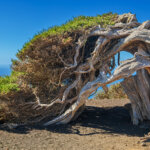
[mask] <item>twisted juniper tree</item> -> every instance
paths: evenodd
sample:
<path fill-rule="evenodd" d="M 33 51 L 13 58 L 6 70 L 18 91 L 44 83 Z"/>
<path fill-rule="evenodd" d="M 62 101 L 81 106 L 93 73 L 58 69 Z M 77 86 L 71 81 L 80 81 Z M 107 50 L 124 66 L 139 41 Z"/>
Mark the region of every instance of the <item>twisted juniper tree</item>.
<path fill-rule="evenodd" d="M 106 85 L 120 79 L 124 79 L 121 85 L 131 101 L 132 111 L 132 118 L 133 124 L 137 124 L 141 121 L 150 119 L 150 37 L 150 20 L 143 23 L 139 23 L 134 15 L 129 13 L 121 15 L 106 14 L 98 21 L 95 24 L 91 23 L 90 25 L 84 24 L 87 19 L 89 23 L 92 19 L 96 19 L 91 17 L 87 18 L 81 17 L 85 22 L 80 22 L 80 28 L 74 28 L 71 26 L 72 30 L 65 25 L 63 25 L 64 29 L 58 27 L 54 27 L 49 33 L 47 32 L 35 36 L 35 38 L 25 45 L 23 49 L 17 53 L 18 60 L 14 61 L 12 67 L 14 71 L 21 72 L 21 74 L 16 81 L 20 90 L 18 91 L 12 91 L 6 94 L 1 95 L 1 100 L 11 99 L 8 105 L 9 109 L 16 114 L 15 120 L 26 123 L 35 123 L 39 122 L 45 125 L 56 124 L 65 124 L 77 118 L 84 109 L 85 103 L 89 96 L 101 86 L 104 90 L 108 90 Z M 120 55 L 121 51 L 126 51 L 133 54 L 133 58 L 124 61 L 120 61 Z M 67 24 L 71 25 L 72 21 Z M 136 75 L 132 74 L 136 71 Z"/>

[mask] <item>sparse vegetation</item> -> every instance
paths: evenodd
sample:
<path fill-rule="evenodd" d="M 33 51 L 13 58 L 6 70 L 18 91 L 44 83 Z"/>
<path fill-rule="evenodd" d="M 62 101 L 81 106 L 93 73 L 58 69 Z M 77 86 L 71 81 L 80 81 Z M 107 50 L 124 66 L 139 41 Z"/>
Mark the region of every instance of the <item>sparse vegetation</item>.
<path fill-rule="evenodd" d="M 120 83 L 116 83 L 118 84 L 111 85 L 108 89 L 108 92 L 106 92 L 102 90 L 99 92 L 98 93 L 95 97 L 97 99 L 103 99 L 107 98 L 105 99 L 118 98 L 127 98 L 127 96 L 124 91 L 123 88 L 122 88 Z"/>

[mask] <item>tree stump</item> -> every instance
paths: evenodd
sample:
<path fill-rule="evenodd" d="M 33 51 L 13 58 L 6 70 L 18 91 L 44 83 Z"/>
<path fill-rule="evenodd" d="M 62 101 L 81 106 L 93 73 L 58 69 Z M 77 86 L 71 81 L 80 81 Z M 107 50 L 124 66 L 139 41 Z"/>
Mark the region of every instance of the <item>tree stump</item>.
<path fill-rule="evenodd" d="M 140 69 L 142 70 L 137 71 L 137 75 L 133 76 L 130 77 L 124 80 L 121 84 L 123 87 L 125 92 L 128 96 L 131 102 L 132 109 L 131 118 L 134 125 L 138 125 L 140 120 L 140 122 L 141 122 L 145 120 L 150 120 L 150 76 L 148 72 L 144 69 Z"/>

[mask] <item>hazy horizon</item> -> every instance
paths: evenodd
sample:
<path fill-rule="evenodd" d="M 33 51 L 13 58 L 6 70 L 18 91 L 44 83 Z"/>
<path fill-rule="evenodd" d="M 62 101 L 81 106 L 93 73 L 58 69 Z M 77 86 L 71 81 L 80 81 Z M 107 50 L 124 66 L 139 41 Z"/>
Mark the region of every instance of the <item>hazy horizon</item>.
<path fill-rule="evenodd" d="M 11 69 L 10 65 L 0 65 L 0 76 L 5 76 L 10 75 L 11 71 Z"/>

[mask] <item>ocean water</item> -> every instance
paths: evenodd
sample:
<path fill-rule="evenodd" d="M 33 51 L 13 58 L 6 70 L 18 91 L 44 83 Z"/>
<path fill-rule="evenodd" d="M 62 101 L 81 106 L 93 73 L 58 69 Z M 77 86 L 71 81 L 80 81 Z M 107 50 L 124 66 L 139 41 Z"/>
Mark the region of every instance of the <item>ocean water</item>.
<path fill-rule="evenodd" d="M 0 76 L 5 76 L 10 75 L 11 71 L 10 65 L 0 65 Z"/>

